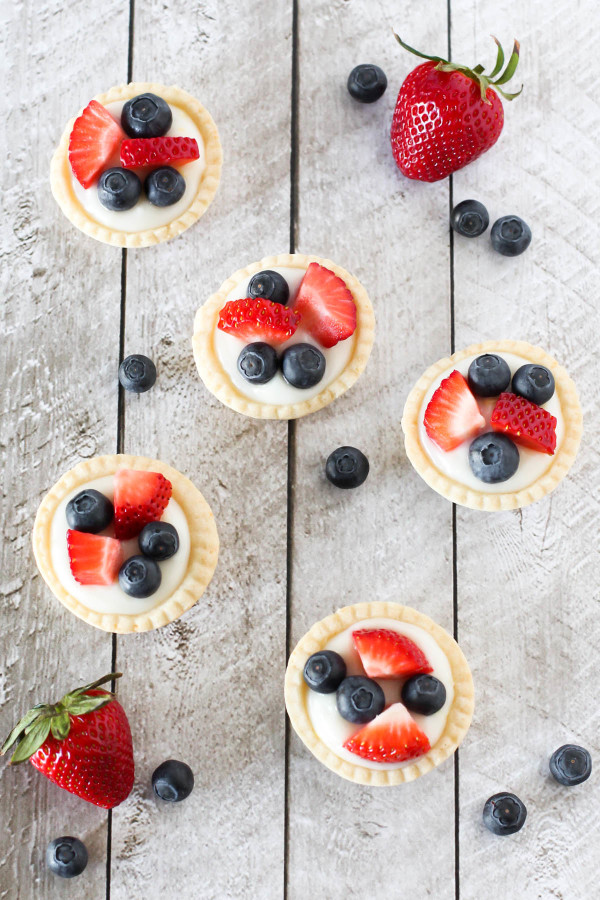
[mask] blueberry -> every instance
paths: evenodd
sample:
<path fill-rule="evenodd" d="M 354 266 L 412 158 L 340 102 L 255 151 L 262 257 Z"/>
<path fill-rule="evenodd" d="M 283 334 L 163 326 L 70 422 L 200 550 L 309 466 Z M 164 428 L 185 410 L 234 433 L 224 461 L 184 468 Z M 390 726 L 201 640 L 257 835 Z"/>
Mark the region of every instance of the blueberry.
<path fill-rule="evenodd" d="M 132 208 L 137 202 L 140 196 L 142 187 L 140 179 L 136 174 L 129 170 L 117 167 L 106 169 L 100 176 L 97 187 L 99 201 L 105 208 L 115 211 L 124 211 Z"/>
<path fill-rule="evenodd" d="M 327 459 L 325 471 L 326 476 L 332 484 L 340 488 L 348 489 L 360 486 L 367 478 L 369 471 L 369 462 L 366 456 L 358 449 L 348 446 L 342 446 L 333 451 Z"/>
<path fill-rule="evenodd" d="M 72 878 L 81 874 L 86 867 L 88 860 L 88 853 L 86 847 L 82 841 L 72 836 L 63 836 L 55 839 L 49 843 L 46 852 L 46 865 L 55 874 L 64 878 Z"/>
<path fill-rule="evenodd" d="M 410 711 L 426 715 L 432 715 L 443 707 L 446 701 L 446 688 L 440 680 L 429 674 L 418 674 L 408 679 L 403 685 L 401 695 L 403 703 Z"/>
<path fill-rule="evenodd" d="M 553 396 L 555 389 L 555 382 L 554 377 L 550 370 L 543 366 L 534 364 L 527 364 L 520 367 L 513 376 L 512 383 L 512 391 L 538 405 L 544 404 Z"/>
<path fill-rule="evenodd" d="M 519 452 L 516 446 L 508 436 L 494 432 L 489 432 L 476 437 L 469 447 L 469 463 L 474 476 L 489 485 L 506 481 L 516 472 L 519 464 Z"/>
<path fill-rule="evenodd" d="M 590 753 L 582 747 L 577 745 L 568 744 L 560 747 L 553 753 L 550 759 L 550 772 L 559 783 L 566 786 L 573 786 L 581 783 L 588 779 L 592 770 L 592 763 Z"/>
<path fill-rule="evenodd" d="M 483 811 L 483 822 L 489 830 L 498 835 L 510 835 L 519 831 L 524 825 L 527 814 L 526 808 L 522 801 L 514 794 L 501 792 L 492 796 L 486 801 Z"/>
<path fill-rule="evenodd" d="M 260 341 L 249 344 L 241 351 L 237 362 L 238 370 L 247 381 L 254 384 L 264 384 L 271 380 L 277 372 L 278 366 L 277 354 L 274 348 L 266 343 Z"/>
<path fill-rule="evenodd" d="M 129 137 L 138 138 L 147 138 L 164 136 L 170 128 L 172 123 L 172 111 L 164 99 L 152 93 L 144 93 L 129 100 L 124 104 L 121 115 L 121 124 L 123 129 Z"/>
<path fill-rule="evenodd" d="M 254 298 L 263 298 L 286 306 L 289 299 L 289 286 L 285 278 L 278 272 L 271 270 L 265 270 L 255 274 L 251 279 L 248 286 L 248 296 Z"/>
<path fill-rule="evenodd" d="M 387 86 L 387 77 L 381 68 L 373 64 L 360 64 L 351 71 L 347 83 L 347 87 L 350 94 L 355 100 L 364 103 L 371 103 L 379 99 L 385 91 Z"/>
<path fill-rule="evenodd" d="M 286 349 L 283 354 L 281 363 L 283 377 L 290 385 L 302 389 L 311 388 L 320 382 L 323 377 L 326 366 L 325 358 L 319 349 L 308 343 L 298 343 Z"/>
<path fill-rule="evenodd" d="M 147 391 L 156 383 L 156 368 L 152 360 L 143 355 L 136 354 L 126 357 L 120 365 L 118 374 L 119 380 L 124 389 L 131 392 L 140 393 Z"/>
<path fill-rule="evenodd" d="M 350 676 L 343 680 L 337 690 L 336 701 L 338 711 L 343 718 L 354 723 L 365 723 L 372 720 L 383 711 L 385 704 L 384 692 L 377 682 L 372 679 L 362 676 Z"/>
<path fill-rule="evenodd" d="M 509 215 L 496 220 L 491 231 L 491 240 L 493 249 L 503 255 L 512 257 L 517 256 L 524 252 L 530 244 L 532 236 L 529 226 L 517 216 Z"/>
<path fill-rule="evenodd" d="M 152 786 L 157 796 L 164 801 L 171 802 L 179 802 L 186 799 L 192 792 L 194 785 L 194 776 L 192 770 L 186 763 L 171 759 L 164 762 L 156 768 L 152 775 Z"/>
<path fill-rule="evenodd" d="M 159 521 L 148 523 L 142 530 L 138 538 L 138 542 L 141 553 L 145 556 L 153 559 L 162 561 L 170 558 L 175 555 L 179 548 L 179 542 L 178 533 L 174 526 L 168 523 Z"/>
<path fill-rule="evenodd" d="M 452 228 L 460 235 L 471 238 L 476 237 L 484 233 L 489 224 L 489 215 L 484 205 L 478 201 L 470 199 L 463 201 L 456 205 L 452 211 L 450 220 Z"/>
<path fill-rule="evenodd" d="M 161 582 L 161 572 L 159 566 L 154 560 L 142 555 L 135 555 L 126 560 L 121 567 L 119 573 L 119 585 L 124 592 L 136 598 L 146 598 L 156 592 Z"/>
<path fill-rule="evenodd" d="M 342 657 L 334 651 L 324 650 L 310 656 L 304 667 L 304 680 L 311 690 L 324 694 L 336 691 L 346 675 L 346 665 Z"/>
<path fill-rule="evenodd" d="M 107 497 L 97 490 L 91 489 L 85 489 L 79 493 L 68 502 L 66 509 L 66 517 L 69 528 L 82 532 L 93 533 L 98 533 L 105 529 L 113 520 L 114 512 L 113 505 Z"/>
<path fill-rule="evenodd" d="M 496 396 L 507 389 L 510 383 L 511 377 L 510 369 L 506 361 L 496 354 L 484 354 L 471 361 L 468 372 L 468 384 L 474 394 L 481 397 L 489 397 Z"/>
<path fill-rule="evenodd" d="M 179 201 L 185 192 L 186 186 L 185 180 L 181 173 L 172 167 L 168 166 L 163 166 L 152 171 L 147 177 L 144 184 L 145 192 L 150 203 L 158 207 L 167 207 Z"/>

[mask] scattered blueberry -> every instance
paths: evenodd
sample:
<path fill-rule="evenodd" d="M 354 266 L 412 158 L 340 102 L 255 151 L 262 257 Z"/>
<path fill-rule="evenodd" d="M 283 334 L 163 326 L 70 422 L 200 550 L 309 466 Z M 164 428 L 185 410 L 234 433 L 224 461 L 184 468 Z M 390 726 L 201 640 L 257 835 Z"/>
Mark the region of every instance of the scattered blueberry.
<path fill-rule="evenodd" d="M 508 388 L 511 378 L 510 368 L 504 359 L 495 354 L 482 354 L 470 363 L 468 374 L 468 384 L 474 394 L 481 397 L 490 397 L 497 396 Z"/>
<path fill-rule="evenodd" d="M 186 763 L 175 760 L 167 760 L 157 767 L 152 775 L 152 786 L 157 796 L 164 801 L 171 802 L 179 802 L 186 799 L 192 792 L 194 785 L 194 776 L 192 770 Z"/>
<path fill-rule="evenodd" d="M 271 380 L 277 372 L 278 366 L 277 354 L 274 348 L 267 343 L 258 341 L 249 344 L 241 351 L 237 362 L 238 370 L 247 381 L 254 384 L 264 384 Z"/>
<path fill-rule="evenodd" d="M 86 867 L 88 860 L 88 853 L 86 847 L 82 841 L 72 836 L 63 836 L 55 839 L 49 843 L 46 852 L 46 865 L 55 874 L 64 878 L 72 878 L 81 874 Z"/>
<path fill-rule="evenodd" d="M 138 393 L 142 393 L 152 388 L 156 381 L 156 367 L 152 360 L 145 356 L 138 354 L 128 356 L 124 359 L 119 368 L 118 377 L 123 388 L 128 391 Z"/>
<path fill-rule="evenodd" d="M 369 471 L 369 462 L 366 456 L 358 449 L 348 446 L 342 446 L 333 451 L 328 457 L 325 470 L 326 476 L 331 483 L 340 488 L 348 489 L 360 486 L 367 478 Z"/>
<path fill-rule="evenodd" d="M 68 502 L 66 509 L 66 517 L 69 528 L 82 532 L 91 533 L 98 533 L 105 529 L 113 520 L 114 512 L 113 505 L 107 497 L 97 490 L 91 489 L 85 489 L 80 492 Z"/>
<path fill-rule="evenodd" d="M 590 753 L 582 747 L 577 745 L 568 744 L 560 747 L 553 753 L 550 759 L 550 772 L 559 783 L 566 786 L 573 786 L 581 783 L 588 779 L 592 770 L 592 763 Z"/>
<path fill-rule="evenodd" d="M 355 100 L 364 103 L 371 103 L 379 99 L 385 91 L 387 86 L 387 77 L 381 68 L 373 64 L 360 64 L 351 71 L 347 83 L 347 87 L 350 94 Z"/>
<path fill-rule="evenodd" d="M 146 93 L 137 96 L 126 102 L 123 107 L 121 115 L 121 125 L 128 136 L 135 138 L 147 138 L 164 136 L 170 128 L 172 123 L 172 111 L 164 99 L 152 93 Z"/>
<path fill-rule="evenodd" d="M 304 680 L 311 690 L 321 693 L 334 693 L 346 676 L 346 665 L 343 659 L 338 653 L 328 650 L 323 650 L 310 656 L 304 667 Z"/>
<path fill-rule="evenodd" d="M 543 366 L 534 364 L 527 364 L 520 367 L 515 373 L 512 380 L 512 391 L 538 405 L 544 404 L 553 396 L 555 389 L 555 382 L 554 377 L 550 370 Z"/>
<path fill-rule="evenodd" d="M 403 685 L 401 695 L 403 703 L 410 711 L 425 715 L 432 715 L 443 707 L 446 701 L 446 690 L 444 685 L 440 680 L 429 674 L 418 674 L 408 679 Z"/>
<path fill-rule="evenodd" d="M 281 363 L 283 376 L 290 385 L 302 389 L 311 388 L 320 382 L 324 375 L 326 364 L 324 355 L 319 349 L 307 343 L 299 343 L 291 346 L 284 351 Z"/>
<path fill-rule="evenodd" d="M 516 833 L 523 827 L 527 814 L 526 808 L 522 801 L 514 794 L 501 792 L 492 796 L 486 801 L 483 811 L 483 821 L 487 828 L 495 834 L 504 836 Z"/>
<path fill-rule="evenodd" d="M 248 286 L 248 296 L 254 298 L 263 298 L 286 306 L 289 299 L 289 286 L 287 280 L 278 272 L 271 270 L 265 270 L 255 274 L 251 279 Z"/>
<path fill-rule="evenodd" d="M 450 220 L 452 228 L 460 235 L 471 238 L 476 237 L 484 233 L 489 224 L 489 215 L 487 210 L 483 204 L 475 200 L 469 199 L 463 201 L 456 205 L 452 211 Z"/>
<path fill-rule="evenodd" d="M 105 208 L 115 211 L 124 211 L 132 208 L 137 202 L 140 196 L 142 187 L 139 177 L 130 170 L 117 167 L 106 169 L 100 176 L 97 187 L 99 201 Z"/>
<path fill-rule="evenodd" d="M 482 481 L 488 484 L 493 484 L 507 481 L 516 471 L 519 464 L 519 452 L 513 441 L 506 435 L 494 432 L 488 432 L 475 438 L 469 448 L 469 464 L 474 475 Z"/>
<path fill-rule="evenodd" d="M 348 721 L 355 723 L 365 723 L 372 720 L 383 711 L 385 704 L 384 692 L 377 682 L 372 679 L 362 676 L 350 676 L 343 680 L 337 690 L 336 697 L 337 708 L 341 716 Z"/>
<path fill-rule="evenodd" d="M 144 187 L 149 202 L 158 207 L 166 207 L 178 202 L 185 193 L 186 185 L 185 179 L 175 168 L 168 166 L 163 166 L 152 171 L 145 180 Z"/>
<path fill-rule="evenodd" d="M 145 598 L 156 592 L 161 582 L 161 572 L 159 566 L 153 559 L 140 555 L 135 555 L 126 560 L 121 567 L 118 576 L 120 586 L 123 591 L 131 596 L 138 598 Z"/>
<path fill-rule="evenodd" d="M 491 231 L 491 240 L 493 249 L 503 255 L 512 257 L 517 256 L 524 252 L 530 244 L 532 236 L 529 226 L 517 216 L 510 215 L 502 217 L 495 222 Z"/>
<path fill-rule="evenodd" d="M 144 527 L 139 535 L 138 540 L 139 547 L 142 554 L 155 560 L 163 561 L 170 558 L 175 555 L 179 548 L 179 540 L 178 533 L 174 526 L 165 522 L 158 521 L 149 523 Z"/>

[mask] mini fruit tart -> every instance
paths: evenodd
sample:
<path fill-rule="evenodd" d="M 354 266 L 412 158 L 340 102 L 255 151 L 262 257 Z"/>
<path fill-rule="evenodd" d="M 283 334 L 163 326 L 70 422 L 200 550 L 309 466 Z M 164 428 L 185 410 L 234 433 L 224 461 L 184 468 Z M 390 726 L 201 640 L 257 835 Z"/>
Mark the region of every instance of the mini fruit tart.
<path fill-rule="evenodd" d="M 563 367 L 541 349 L 523 341 L 502 340 L 473 345 L 437 362 L 424 373 L 407 398 L 402 420 L 407 455 L 414 467 L 429 486 L 453 502 L 473 509 L 494 510 L 521 508 L 539 499 L 554 489 L 567 473 L 576 457 L 582 434 L 582 413 L 575 386 Z"/>
<path fill-rule="evenodd" d="M 145 631 L 168 624 L 193 606 L 208 586 L 217 564 L 219 542 L 213 515 L 207 502 L 194 485 L 176 470 L 158 461 L 139 456 L 114 455 L 94 458 L 81 463 L 65 474 L 43 499 L 36 517 L 33 533 L 34 554 L 42 576 L 55 595 L 69 610 L 88 623 L 106 631 L 124 633 Z"/>
<path fill-rule="evenodd" d="M 193 97 L 179 88 L 150 83 L 133 83 L 115 87 L 93 99 L 66 127 L 51 163 L 51 186 L 54 197 L 69 220 L 83 232 L 102 242 L 122 247 L 142 247 L 156 244 L 177 236 L 203 215 L 213 199 L 219 184 L 222 156 L 217 128 L 208 111 Z"/>
<path fill-rule="evenodd" d="M 366 366 L 374 339 L 374 315 L 368 295 L 357 279 L 331 261 L 312 256 L 284 254 L 263 259 L 234 274 L 197 312 L 194 325 L 193 348 L 198 371 L 207 388 L 226 406 L 251 417 L 267 419 L 294 419 L 325 407 L 355 382 Z"/>
<path fill-rule="evenodd" d="M 285 677 L 285 703 L 293 727 L 310 751 L 324 764 L 345 779 L 371 785 L 393 785 L 412 780 L 430 771 L 453 753 L 466 735 L 473 715 L 474 699 L 471 673 L 462 651 L 450 635 L 425 615 L 397 603 L 369 602 L 346 607 L 314 625 L 291 653 Z"/>

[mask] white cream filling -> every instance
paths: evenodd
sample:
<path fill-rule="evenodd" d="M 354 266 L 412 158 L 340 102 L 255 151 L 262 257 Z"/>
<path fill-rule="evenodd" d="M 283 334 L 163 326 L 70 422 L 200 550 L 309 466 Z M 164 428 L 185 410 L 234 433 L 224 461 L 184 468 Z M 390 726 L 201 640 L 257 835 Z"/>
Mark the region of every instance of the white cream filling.
<path fill-rule="evenodd" d="M 96 489 L 113 502 L 113 476 L 104 476 L 77 487 L 59 504 L 53 518 L 51 528 L 51 559 L 55 574 L 66 591 L 89 609 L 99 613 L 133 615 L 147 612 L 169 597 L 181 583 L 187 570 L 190 548 L 190 536 L 186 517 L 180 505 L 171 498 L 160 520 L 175 526 L 179 537 L 179 548 L 176 554 L 169 559 L 158 563 L 161 571 L 161 585 L 155 593 L 144 599 L 131 597 L 122 590 L 117 581 L 111 585 L 80 585 L 71 573 L 66 534 L 69 527 L 66 518 L 66 507 L 69 501 L 84 489 Z M 140 553 L 138 539 L 122 541 L 123 560 Z M 100 534 L 114 536 L 113 530 L 110 526 Z"/>
<path fill-rule="evenodd" d="M 166 163 L 180 171 L 186 182 L 186 189 L 181 199 L 171 206 L 157 207 L 150 203 L 146 197 L 143 188 L 145 176 L 157 166 L 131 169 L 142 180 L 142 192 L 135 206 L 129 210 L 121 211 L 110 210 L 103 206 L 98 198 L 97 183 L 85 190 L 71 172 L 71 177 L 74 192 L 79 202 L 89 215 L 99 223 L 114 230 L 131 233 L 157 228 L 168 224 L 181 216 L 191 204 L 196 195 L 205 165 L 205 149 L 201 134 L 193 120 L 187 113 L 173 104 L 169 104 L 173 115 L 172 126 L 166 135 L 174 137 L 194 137 L 198 143 L 199 159 L 182 165 Z M 121 109 L 126 100 L 106 104 L 106 108 L 120 125 Z M 104 168 L 120 166 L 120 147 Z"/>
<path fill-rule="evenodd" d="M 506 481 L 496 484 L 487 484 L 474 475 L 469 464 L 468 451 L 472 438 L 450 451 L 446 452 L 440 449 L 427 435 L 424 424 L 424 418 L 427 406 L 433 395 L 443 379 L 447 377 L 456 369 L 467 379 L 469 364 L 481 354 L 476 354 L 466 358 L 446 370 L 433 381 L 423 401 L 419 414 L 419 435 L 422 446 L 438 470 L 458 482 L 477 491 L 487 493 L 504 493 L 517 491 L 526 488 L 542 476 L 552 463 L 554 456 L 519 445 L 519 466 L 514 475 Z M 558 396 L 556 392 L 542 407 L 557 418 L 556 432 L 557 440 L 555 454 L 560 446 L 564 436 L 564 421 Z M 481 429 L 481 433 L 491 431 L 490 420 L 497 398 L 477 398 L 479 408 L 486 421 L 486 427 Z M 513 375 L 519 367 L 532 361 L 512 353 L 498 351 L 497 355 L 506 361 Z M 510 383 L 507 390 L 511 390 Z"/>
<path fill-rule="evenodd" d="M 359 655 L 355 648 L 352 636 L 353 631 L 364 629 L 383 629 L 392 630 L 409 638 L 424 652 L 433 670 L 432 675 L 441 681 L 446 689 L 446 702 L 442 708 L 430 716 L 411 713 L 413 719 L 428 738 L 432 747 L 438 741 L 444 730 L 449 710 L 454 698 L 454 686 L 450 664 L 446 656 L 432 636 L 419 626 L 387 618 L 374 618 L 360 621 L 331 638 L 323 649 L 335 651 L 342 656 L 346 664 L 348 676 L 365 674 Z M 362 729 L 364 725 L 348 722 L 338 713 L 336 702 L 336 693 L 322 694 L 307 689 L 307 709 L 314 731 L 323 743 L 339 757 L 352 763 L 373 769 L 396 769 L 415 763 L 415 759 L 397 763 L 380 763 L 364 759 L 344 748 L 343 744 L 353 735 Z M 401 688 L 405 679 L 374 679 L 385 692 L 386 707 L 401 700 Z"/>
<path fill-rule="evenodd" d="M 330 348 L 324 348 L 300 325 L 292 337 L 276 348 L 279 354 L 286 348 L 298 343 L 305 342 L 316 346 L 324 354 L 326 365 L 324 376 L 318 384 L 311 388 L 303 389 L 297 388 L 287 383 L 279 370 L 267 384 L 251 384 L 240 373 L 237 367 L 237 361 L 241 352 L 248 342 L 215 328 L 214 339 L 215 350 L 222 367 L 237 390 L 250 400 L 264 404 L 287 405 L 310 399 L 316 396 L 340 376 L 347 365 L 353 352 L 356 331 L 352 336 Z M 274 267 L 270 270 L 280 273 L 288 282 L 290 293 L 288 304 L 291 308 L 306 269 L 289 267 Z M 226 302 L 246 298 L 251 276 L 241 282 L 227 295 Z"/>

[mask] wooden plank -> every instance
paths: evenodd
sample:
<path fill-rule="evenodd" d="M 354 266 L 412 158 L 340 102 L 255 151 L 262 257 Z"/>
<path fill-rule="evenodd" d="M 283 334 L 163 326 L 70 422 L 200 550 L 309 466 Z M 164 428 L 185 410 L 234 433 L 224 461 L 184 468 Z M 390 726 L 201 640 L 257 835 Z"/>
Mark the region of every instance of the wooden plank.
<path fill-rule="evenodd" d="M 223 407 L 206 390 L 197 376 L 190 348 L 194 310 L 236 269 L 267 254 L 287 251 L 289 236 L 290 48 L 291 6 L 274 0 L 244 3 L 243 15 L 234 0 L 216 4 L 187 1 L 167 8 L 161 2 L 147 2 L 136 7 L 133 77 L 179 84 L 205 103 L 218 125 L 224 150 L 223 180 L 214 204 L 203 219 L 176 241 L 128 256 L 126 353 L 143 352 L 155 358 L 159 372 L 156 388 L 141 397 L 126 397 L 125 449 L 157 456 L 180 468 L 204 492 L 215 513 L 221 541 L 220 559 L 212 585 L 196 607 L 175 624 L 153 633 L 119 639 L 118 659 L 125 673 L 121 691 L 134 727 L 138 777 L 132 798 L 114 813 L 112 899 L 170 897 L 175 885 L 180 896 L 210 898 L 280 898 L 283 884 L 284 796 L 284 716 L 282 688 L 285 659 L 285 612 L 287 425 L 281 422 L 255 422 Z M 160 805 L 151 794 L 150 775 L 157 764 L 170 757 L 185 759 L 195 771 L 196 787 L 189 799 L 176 808 Z M 169 54 L 157 56 L 156 41 L 169 35 Z"/>
<path fill-rule="evenodd" d="M 57 699 L 67 690 L 110 671 L 111 637 L 84 624 L 60 605 L 38 575 L 31 549 L 31 532 L 37 505 L 54 482 L 80 459 L 115 450 L 120 283 L 120 254 L 78 233 L 63 216 L 49 192 L 49 160 L 67 120 L 98 91 L 123 80 L 126 71 L 128 18 L 124 4 L 111 0 L 102 7 L 102 21 L 111 20 L 111 44 L 98 40 L 99 17 L 89 5 L 45 2 L 10 4 L 5 9 L 3 58 L 7 119 L 4 141 L 3 214 L 1 223 L 4 369 L 1 390 L 3 423 L 0 449 L 3 505 L 0 514 L 3 539 L 0 557 L 2 576 L 0 623 L 4 649 L 0 672 L 0 733 L 5 737 L 19 715 L 36 702 Z M 88 896 L 105 896 L 106 813 L 57 788 L 26 765 L 8 769 L 3 760 L 0 770 L 0 803 L 4 835 L 0 852 L 0 896 L 5 899 L 41 897 L 81 898 L 81 881 L 57 879 L 46 870 L 44 856 L 48 841 L 72 833 L 85 841 L 91 858 L 83 881 Z M 85 47 L 85 55 L 73 53 L 75 46 Z"/>

